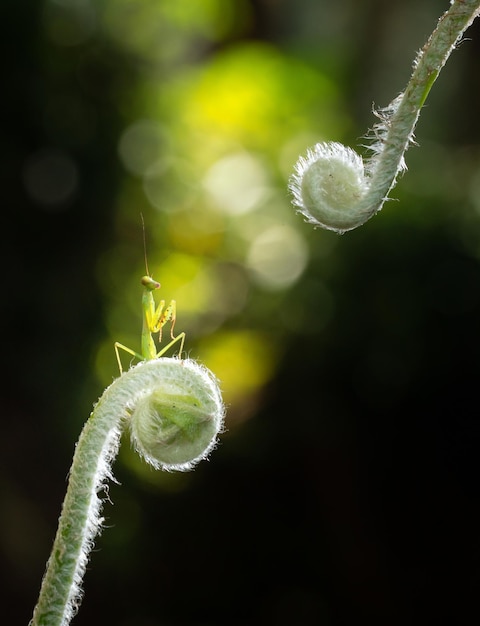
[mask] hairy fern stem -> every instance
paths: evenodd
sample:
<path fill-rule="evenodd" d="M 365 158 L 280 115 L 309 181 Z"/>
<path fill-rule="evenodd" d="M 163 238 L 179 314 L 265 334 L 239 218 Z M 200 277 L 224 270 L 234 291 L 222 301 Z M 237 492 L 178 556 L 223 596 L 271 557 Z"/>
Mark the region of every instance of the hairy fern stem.
<path fill-rule="evenodd" d="M 374 126 L 371 134 L 372 140 L 370 147 L 373 155 L 365 162 L 351 149 L 334 142 L 318 144 L 298 160 L 289 184 L 294 204 L 307 220 L 314 225 L 341 233 L 351 230 L 363 224 L 380 210 L 396 182 L 398 176 L 405 168 L 404 154 L 413 140 L 415 127 L 422 108 L 433 84 L 464 32 L 480 13 L 480 0 L 453 0 L 450 9 L 440 18 L 436 28 L 415 60 L 413 73 L 405 90 L 386 108 L 377 112 L 380 122 Z"/>
<path fill-rule="evenodd" d="M 70 471 L 68 487 L 54 543 L 42 584 L 38 601 L 30 626 L 67 626 L 75 614 L 81 600 L 81 584 L 95 536 L 101 529 L 103 520 L 100 516 L 102 501 L 98 494 L 106 488 L 107 479 L 112 479 L 111 466 L 118 450 L 121 435 L 136 413 L 138 406 L 143 406 L 139 420 L 154 418 L 155 424 L 148 423 L 147 430 L 151 440 L 139 443 L 135 440 L 135 445 L 167 449 L 168 460 L 144 454 L 145 458 L 153 464 L 164 469 L 188 470 L 198 461 L 206 457 L 215 445 L 223 424 L 224 409 L 216 381 L 208 370 L 193 361 L 174 358 L 160 358 L 140 363 L 118 378 L 106 389 L 85 425 L 78 441 Z M 165 416 L 164 405 L 172 406 L 175 413 Z M 158 412 L 159 396 L 162 403 L 162 414 Z M 151 397 L 150 407 L 144 409 Z M 158 427 L 159 418 L 164 423 Z"/>

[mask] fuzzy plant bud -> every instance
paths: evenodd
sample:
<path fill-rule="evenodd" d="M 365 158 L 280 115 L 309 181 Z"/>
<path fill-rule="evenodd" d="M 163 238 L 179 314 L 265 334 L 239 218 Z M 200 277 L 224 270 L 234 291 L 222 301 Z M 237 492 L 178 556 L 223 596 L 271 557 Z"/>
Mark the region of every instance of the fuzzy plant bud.
<path fill-rule="evenodd" d="M 218 385 L 212 374 L 204 367 L 190 359 L 184 360 L 168 358 L 157 359 L 157 364 L 162 370 L 161 375 L 154 385 L 138 398 L 132 411 L 130 421 L 131 438 L 136 449 L 144 459 L 155 467 L 167 470 L 188 470 L 199 461 L 205 458 L 216 444 L 217 437 L 223 426 L 224 409 Z"/>
<path fill-rule="evenodd" d="M 436 28 L 416 58 L 412 75 L 406 89 L 385 108 L 375 112 L 380 121 L 372 129 L 366 138 L 373 141 L 369 147 L 372 155 L 364 164 L 361 157 L 353 150 L 335 142 L 317 144 L 298 160 L 289 185 L 295 205 L 311 224 L 341 233 L 351 230 L 363 224 L 380 210 L 396 183 L 398 175 L 406 169 L 404 155 L 409 146 L 414 143 L 414 131 L 419 115 L 432 86 L 451 53 L 457 46 L 467 28 L 480 13 L 480 0 L 451 0 L 451 7 L 441 17 Z"/>
<path fill-rule="evenodd" d="M 365 175 L 363 160 L 354 150 L 336 142 L 318 143 L 307 151 L 306 157 L 300 157 L 290 181 L 290 189 L 299 212 L 303 214 L 309 223 L 341 233 L 353 229 L 362 224 L 370 217 L 371 211 L 367 208 L 363 207 L 361 201 L 368 189 L 367 179 Z"/>
<path fill-rule="evenodd" d="M 187 470 L 206 457 L 216 444 L 218 434 L 223 430 L 224 408 L 217 381 L 209 370 L 190 359 L 168 358 L 155 358 L 140 362 L 121 375 L 104 391 L 82 431 L 76 447 L 67 490 L 54 544 L 30 626 L 68 626 L 79 605 L 81 597 L 81 584 L 95 536 L 102 527 L 103 519 L 100 515 L 102 504 L 99 494 L 106 486 L 107 479 L 112 478 L 111 465 L 116 456 L 124 428 L 130 424 L 133 442 L 143 457 L 157 468 L 169 470 Z"/>

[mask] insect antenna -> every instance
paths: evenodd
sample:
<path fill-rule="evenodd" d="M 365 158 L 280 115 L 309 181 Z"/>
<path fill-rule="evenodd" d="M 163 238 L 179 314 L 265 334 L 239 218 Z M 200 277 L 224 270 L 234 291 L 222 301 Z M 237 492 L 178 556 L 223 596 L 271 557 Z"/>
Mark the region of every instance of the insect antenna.
<path fill-rule="evenodd" d="M 145 224 L 144 220 L 143 213 L 140 213 L 142 224 L 143 245 L 144 253 L 144 257 L 146 273 L 147 276 L 151 277 L 148 266 L 147 254 L 146 241 L 146 235 Z"/>

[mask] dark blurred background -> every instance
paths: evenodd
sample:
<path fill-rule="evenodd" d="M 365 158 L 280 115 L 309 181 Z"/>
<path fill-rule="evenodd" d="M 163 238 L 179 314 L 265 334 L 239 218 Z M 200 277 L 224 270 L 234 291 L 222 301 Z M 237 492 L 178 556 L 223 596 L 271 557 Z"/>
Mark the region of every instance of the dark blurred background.
<path fill-rule="evenodd" d="M 134 456 L 126 440 L 113 470 L 117 479 L 104 510 L 107 528 L 98 540 L 85 577 L 85 598 L 74 624 L 129 626 L 369 625 L 451 625 L 477 622 L 480 585 L 480 418 L 477 410 L 480 332 L 480 21 L 472 27 L 435 84 L 416 130 L 418 146 L 407 153 L 408 170 L 382 212 L 359 230 L 343 236 L 312 230 L 291 208 L 286 185 L 296 157 L 317 141 L 334 140 L 357 146 L 375 119 L 370 107 L 387 105 L 407 83 L 414 56 L 449 3 L 430 0 L 103 0 L 3 0 L 2 5 L 2 257 L 2 403 L 0 545 L 2 623 L 21 626 L 29 621 L 55 531 L 75 442 L 94 402 L 117 373 L 113 340 L 139 349 L 141 276 L 145 272 L 141 220 L 144 215 L 150 272 L 162 283 L 162 297 L 178 300 L 177 330 L 187 331 L 187 349 L 220 377 L 228 406 L 227 430 L 212 458 L 188 475 L 154 473 Z"/>

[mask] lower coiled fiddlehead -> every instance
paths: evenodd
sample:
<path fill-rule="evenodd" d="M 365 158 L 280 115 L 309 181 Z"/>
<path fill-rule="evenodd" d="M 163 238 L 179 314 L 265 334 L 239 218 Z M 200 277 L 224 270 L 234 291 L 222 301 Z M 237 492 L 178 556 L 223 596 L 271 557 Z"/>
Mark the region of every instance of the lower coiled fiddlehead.
<path fill-rule="evenodd" d="M 190 359 L 168 358 L 157 358 L 140 363 L 116 379 L 105 391 L 96 405 L 79 438 L 70 472 L 69 483 L 53 547 L 32 621 L 30 626 L 65 626 L 69 624 L 81 600 L 81 583 L 94 539 L 102 525 L 100 492 L 111 477 L 111 465 L 117 453 L 122 432 L 130 425 L 132 441 L 147 461 L 166 470 L 187 470 L 206 457 L 216 444 L 218 434 L 223 430 L 224 408 L 217 381 L 207 369 Z"/>

